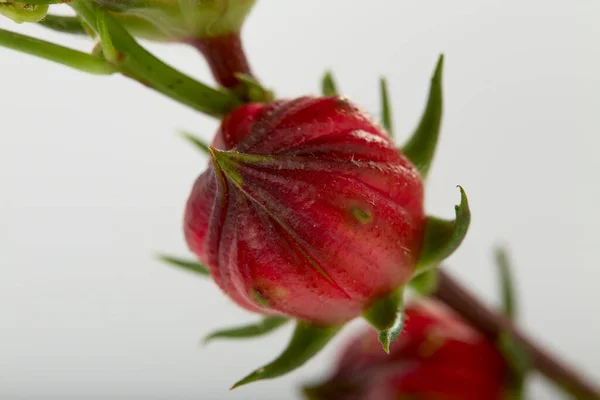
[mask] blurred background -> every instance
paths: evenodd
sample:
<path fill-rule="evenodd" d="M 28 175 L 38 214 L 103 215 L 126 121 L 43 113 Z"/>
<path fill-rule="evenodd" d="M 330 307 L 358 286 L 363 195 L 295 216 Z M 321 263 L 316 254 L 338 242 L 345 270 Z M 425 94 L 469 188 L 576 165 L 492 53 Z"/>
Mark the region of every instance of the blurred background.
<path fill-rule="evenodd" d="M 0 399 L 254 399 L 275 400 L 299 398 L 298 385 L 322 378 L 343 342 L 360 323 L 355 323 L 301 370 L 278 380 L 256 383 L 229 393 L 230 384 L 277 355 L 288 340 L 291 326 L 265 338 L 243 342 L 217 342 L 202 348 L 200 338 L 215 328 L 255 321 L 256 317 L 237 308 L 211 282 L 161 264 L 152 257 L 159 251 L 187 257 L 181 228 L 184 203 L 195 177 L 205 168 L 207 159 L 175 135 L 178 129 L 190 130 L 209 141 L 218 123 L 122 77 L 94 77 L 0 47 Z M 245 46 L 256 74 L 281 97 L 317 93 L 323 70 L 333 69 L 342 92 L 377 115 L 379 75 L 388 76 L 398 140 L 406 139 L 420 118 L 437 54 L 445 52 L 445 118 L 440 146 L 427 186 L 427 212 L 450 218 L 459 199 L 456 184 L 463 185 L 469 195 L 473 216 L 472 228 L 462 248 L 448 261 L 449 269 L 491 304 L 500 298 L 491 250 L 497 244 L 506 244 L 512 253 L 520 296 L 520 319 L 526 330 L 595 380 L 600 380 L 599 260 L 600 200 L 600 91 L 599 2 L 594 0 L 558 1 L 514 1 L 446 0 L 350 2 L 346 0 L 260 0 L 244 29 Z M 191 47 L 148 44 L 149 48 L 174 65 L 206 82 L 212 82 L 205 62 Z M 1 18 L 0 26 L 88 50 L 92 43 Z M 536 399 L 561 398 L 541 380 L 534 380 L 530 391 Z"/>

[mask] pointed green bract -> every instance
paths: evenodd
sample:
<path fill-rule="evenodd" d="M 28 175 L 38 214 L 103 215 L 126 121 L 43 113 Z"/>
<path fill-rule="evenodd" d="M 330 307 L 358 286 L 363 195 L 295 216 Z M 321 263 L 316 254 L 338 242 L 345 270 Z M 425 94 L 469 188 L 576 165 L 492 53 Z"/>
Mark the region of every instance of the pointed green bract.
<path fill-rule="evenodd" d="M 197 261 L 187 260 L 182 259 L 166 255 L 158 255 L 158 259 L 170 265 L 207 277 L 211 275 L 207 267 Z"/>
<path fill-rule="evenodd" d="M 107 62 L 105 59 L 42 40 L 12 32 L 0 29 L 0 46 L 8 48 L 45 59 L 51 61 L 88 73 L 102 75 L 107 75 L 115 73 L 119 71 L 117 67 Z"/>
<path fill-rule="evenodd" d="M 244 378 L 233 385 L 232 389 L 256 381 L 275 378 L 286 374 L 300 367 L 318 353 L 337 333 L 342 326 L 324 327 L 317 326 L 306 322 L 298 321 L 293 335 L 287 347 L 280 356 L 270 363 L 256 370 Z"/>
<path fill-rule="evenodd" d="M 114 48 L 123 55 L 120 65 L 127 73 L 127 75 L 177 101 L 206 114 L 213 116 L 220 117 L 226 114 L 238 105 L 239 101 L 231 93 L 211 88 L 178 71 L 157 58 L 141 46 L 123 26 L 110 14 L 89 0 L 73 0 L 71 5 L 77 12 L 79 16 L 97 32 L 100 30 L 97 21 L 97 13 L 104 13 L 104 22 L 106 30 L 109 34 Z"/>
<path fill-rule="evenodd" d="M 363 313 L 365 319 L 379 331 L 379 340 L 384 351 L 389 354 L 391 343 L 397 339 L 403 328 L 404 316 L 404 287 L 401 287 L 373 304 Z"/>
<path fill-rule="evenodd" d="M 334 96 L 339 94 L 337 88 L 335 81 L 331 72 L 327 71 L 324 75 L 322 79 L 321 86 L 322 95 L 325 96 Z"/>
<path fill-rule="evenodd" d="M 391 109 L 388 91 L 387 85 L 387 81 L 385 77 L 380 77 L 381 111 L 382 125 L 388 133 L 390 137 L 394 137 L 392 116 L 391 115 Z"/>
<path fill-rule="evenodd" d="M 69 16 L 63 16 L 48 14 L 45 18 L 38 22 L 38 24 L 45 27 L 59 32 L 75 34 L 82 35 L 87 35 L 87 32 L 77 17 Z"/>
<path fill-rule="evenodd" d="M 508 252 L 503 248 L 497 248 L 495 251 L 495 258 L 498 269 L 500 281 L 504 314 L 509 320 L 514 321 L 517 315 L 515 295 L 511 264 L 508 257 Z"/>
<path fill-rule="evenodd" d="M 193 145 L 198 149 L 204 154 L 208 155 L 209 153 L 209 147 L 205 142 L 193 135 L 187 132 L 180 132 L 181 136 L 186 140 Z"/>
<path fill-rule="evenodd" d="M 205 337 L 204 342 L 205 344 L 215 339 L 244 339 L 262 336 L 274 331 L 285 324 L 290 320 L 286 318 L 278 316 L 270 316 L 268 317 L 264 317 L 260 322 L 243 326 L 219 330 L 211 333 Z"/>
<path fill-rule="evenodd" d="M 426 178 L 434 156 L 438 140 L 441 124 L 443 108 L 442 83 L 443 55 L 441 55 L 432 78 L 428 101 L 420 122 L 417 128 L 407 143 L 405 143 L 401 150 L 404 155 L 416 166 L 423 178 Z"/>
<path fill-rule="evenodd" d="M 415 276 L 425 271 L 429 268 L 436 266 L 449 256 L 459 247 L 467 233 L 471 217 L 467 196 L 463 188 L 459 186 L 461 197 L 461 201 L 459 205 L 455 206 L 456 220 L 445 220 L 434 217 L 428 217 L 427 220 L 424 240 L 418 262 L 418 267 Z"/>

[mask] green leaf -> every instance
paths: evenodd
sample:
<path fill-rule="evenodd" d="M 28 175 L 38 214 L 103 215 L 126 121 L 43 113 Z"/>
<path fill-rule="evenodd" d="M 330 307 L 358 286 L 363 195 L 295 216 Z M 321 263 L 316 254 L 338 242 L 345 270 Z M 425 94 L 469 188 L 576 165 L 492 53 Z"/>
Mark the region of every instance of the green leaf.
<path fill-rule="evenodd" d="M 12 32 L 0 29 L 0 46 L 12 49 L 48 60 L 88 73 L 103 75 L 111 74 L 120 71 L 117 67 L 107 62 L 105 59 L 42 40 Z"/>
<path fill-rule="evenodd" d="M 377 301 L 366 310 L 363 314 L 364 318 L 372 324 L 379 332 L 379 340 L 382 345 L 384 351 L 389 354 L 390 350 L 390 344 L 397 339 L 402 330 L 404 321 L 404 302 L 403 297 L 404 289 L 402 286 L 387 296 Z"/>
<path fill-rule="evenodd" d="M 180 132 L 181 136 L 187 141 L 197 148 L 198 149 L 204 154 L 209 155 L 209 146 L 203 141 L 190 133 L 186 132 Z"/>
<path fill-rule="evenodd" d="M 205 337 L 204 342 L 205 344 L 215 339 L 223 338 L 228 339 L 244 339 L 258 337 L 272 332 L 285 324 L 290 320 L 286 318 L 278 316 L 272 316 L 268 317 L 264 317 L 260 322 L 239 327 L 225 329 L 216 331 L 211 333 Z"/>
<path fill-rule="evenodd" d="M 467 233 L 471 217 L 467 196 L 462 187 L 458 186 L 461 194 L 461 205 L 455 206 L 456 220 L 446 220 L 433 217 L 428 217 L 426 227 L 425 235 L 420 256 L 418 262 L 418 267 L 415 275 L 421 273 L 429 268 L 436 266 L 449 256 L 459 247 Z"/>
<path fill-rule="evenodd" d="M 17 23 L 32 22 L 37 22 L 44 18 L 48 9 L 48 4 L 40 4 L 4 2 L 0 1 L 0 13 L 10 19 Z"/>
<path fill-rule="evenodd" d="M 434 292 L 437 290 L 439 277 L 438 276 L 438 268 L 431 268 L 425 270 L 418 274 L 413 277 L 409 283 L 410 288 L 417 292 L 420 296 L 427 296 Z"/>
<path fill-rule="evenodd" d="M 516 318 L 517 313 L 516 309 L 517 307 L 513 279 L 511 271 L 512 270 L 506 249 L 502 248 L 497 248 L 495 252 L 495 258 L 498 269 L 500 281 L 502 296 L 503 308 L 505 315 L 509 320 L 514 321 Z"/>
<path fill-rule="evenodd" d="M 401 151 L 417 168 L 423 178 L 426 178 L 434 156 L 438 140 L 441 124 L 443 108 L 442 83 L 443 55 L 440 55 L 434 74 L 432 78 L 428 101 L 420 122 L 417 128 L 407 143 L 402 147 Z"/>
<path fill-rule="evenodd" d="M 244 378 L 233 385 L 232 389 L 256 381 L 275 378 L 286 374 L 300 367 L 318 353 L 337 333 L 341 328 L 341 326 L 325 327 L 318 326 L 305 322 L 298 321 L 292 337 L 287 347 L 281 355 L 270 363 L 256 370 Z"/>
<path fill-rule="evenodd" d="M 337 88 L 337 86 L 333 77 L 332 72 L 328 71 L 324 74 L 324 75 L 322 79 L 322 92 L 323 96 L 334 96 L 339 94 Z"/>
<path fill-rule="evenodd" d="M 392 117 L 391 114 L 391 109 L 387 85 L 387 81 L 385 77 L 381 77 L 380 80 L 381 107 L 382 123 L 383 126 L 388 133 L 390 137 L 394 137 Z"/>
<path fill-rule="evenodd" d="M 158 255 L 158 259 L 168 264 L 185 270 L 190 271 L 203 276 L 209 277 L 210 275 L 209 269 L 201 263 L 195 261 L 187 260 L 182 259 L 166 255 Z"/>
<path fill-rule="evenodd" d="M 109 33 L 114 48 L 124 56 L 120 64 L 127 74 L 145 85 L 150 87 L 179 102 L 211 116 L 221 117 L 239 105 L 239 101 L 229 92 L 217 90 L 203 84 L 182 73 L 161 61 L 142 47 L 120 23 L 111 15 L 89 0 L 73 0 L 71 5 L 77 12 L 79 16 L 98 33 L 99 27 L 97 23 L 97 13 L 104 13 L 105 30 Z"/>
<path fill-rule="evenodd" d="M 82 35 L 87 35 L 87 32 L 77 17 L 69 16 L 63 16 L 48 14 L 45 18 L 38 22 L 38 24 L 45 27 L 59 32 L 75 34 Z"/>

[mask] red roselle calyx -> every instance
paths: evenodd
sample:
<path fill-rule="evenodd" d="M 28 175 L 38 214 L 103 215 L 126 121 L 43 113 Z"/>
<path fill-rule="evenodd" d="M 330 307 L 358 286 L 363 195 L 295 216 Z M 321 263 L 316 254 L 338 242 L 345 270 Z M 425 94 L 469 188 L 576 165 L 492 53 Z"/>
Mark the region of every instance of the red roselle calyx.
<path fill-rule="evenodd" d="M 267 104 L 245 104 L 225 118 L 212 144 L 212 163 L 196 182 L 188 201 L 185 218 L 185 236 L 190 249 L 209 267 L 211 275 L 224 292 L 243 308 L 263 314 L 283 315 L 318 324 L 339 324 L 359 315 L 376 300 L 389 294 L 411 278 L 420 253 L 425 225 L 422 180 L 414 166 L 398 151 L 386 133 L 365 114 L 345 99 L 336 96 L 323 98 L 306 97 Z"/>
<path fill-rule="evenodd" d="M 443 305 L 436 302 L 418 302 L 407 307 L 405 329 L 397 341 L 392 344 L 390 356 L 382 353 L 376 334 L 372 331 L 365 332 L 349 343 L 340 360 L 332 378 L 323 384 L 304 390 L 310 400 L 387 400 L 408 399 L 473 400 L 504 400 L 509 377 L 509 367 L 501 353 L 490 340 L 467 324 Z"/>

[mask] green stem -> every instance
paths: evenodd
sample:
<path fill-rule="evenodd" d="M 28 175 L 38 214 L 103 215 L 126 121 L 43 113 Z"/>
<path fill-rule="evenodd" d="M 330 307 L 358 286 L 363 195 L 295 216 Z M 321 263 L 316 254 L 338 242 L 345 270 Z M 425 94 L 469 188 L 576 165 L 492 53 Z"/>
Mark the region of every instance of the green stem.
<path fill-rule="evenodd" d="M 89 25 L 98 33 L 97 13 L 105 13 L 104 18 L 106 33 L 110 35 L 114 48 L 123 55 L 120 64 L 127 75 L 177 101 L 206 114 L 217 117 L 222 117 L 238 105 L 239 101 L 231 93 L 214 89 L 197 81 L 166 64 L 144 49 L 115 18 L 89 0 L 73 0 L 71 5 L 83 19 Z"/>
<path fill-rule="evenodd" d="M 106 75 L 118 72 L 119 69 L 102 58 L 52 43 L 31 37 L 0 29 L 0 46 L 8 48 L 49 60 L 85 72 L 102 75 Z"/>

